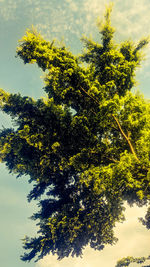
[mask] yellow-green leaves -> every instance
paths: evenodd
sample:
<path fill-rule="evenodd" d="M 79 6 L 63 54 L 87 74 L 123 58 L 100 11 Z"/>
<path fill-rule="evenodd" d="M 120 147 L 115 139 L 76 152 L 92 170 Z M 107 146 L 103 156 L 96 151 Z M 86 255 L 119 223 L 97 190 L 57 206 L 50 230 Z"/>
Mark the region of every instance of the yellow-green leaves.
<path fill-rule="evenodd" d="M 2 109 L 8 99 L 9 95 L 9 94 L 2 89 L 0 89 L 0 108 Z"/>
<path fill-rule="evenodd" d="M 107 8 L 105 14 L 105 22 L 101 25 L 98 24 L 98 25 L 100 29 L 100 33 L 102 34 L 102 38 L 104 50 L 110 49 L 108 48 L 112 46 L 112 41 L 113 35 L 115 31 L 115 30 L 111 25 L 110 15 L 111 15 L 112 8 L 111 6 Z"/>
<path fill-rule="evenodd" d="M 147 260 L 149 260 L 149 257 L 140 257 L 136 258 L 129 256 L 127 257 L 122 259 L 118 261 L 115 267 L 125 267 L 130 265 L 130 263 L 134 263 L 141 264 L 143 263 Z M 147 266 L 147 267 L 150 265 L 145 265 L 145 267 Z"/>
<path fill-rule="evenodd" d="M 113 39 L 114 30 L 111 25 L 110 16 L 111 9 L 107 9 L 104 24 L 100 27 L 101 43 L 97 43 L 90 39 L 82 38 L 86 48 L 80 57 L 75 56 L 64 46 L 59 46 L 53 42 L 47 42 L 37 32 L 28 30 L 22 39 L 17 50 L 18 56 L 26 63 L 35 63 L 46 73 L 44 77 L 46 97 L 41 99 L 35 100 L 29 97 L 23 97 L 19 94 L 10 94 L 0 89 L 0 108 L 13 119 L 14 129 L 2 129 L 0 133 L 0 158 L 6 165 L 10 172 L 14 172 L 17 176 L 28 175 L 29 181 L 34 183 L 33 188 L 28 196 L 29 202 L 33 199 L 38 200 L 39 211 L 32 216 L 33 220 L 38 220 L 39 229 L 37 238 L 26 238 L 24 248 L 29 251 L 21 258 L 26 261 L 36 257 L 40 259 L 49 253 L 56 254 L 61 259 L 70 255 L 82 255 L 83 248 L 89 244 L 92 248 L 100 250 L 107 244 L 115 244 L 117 240 L 113 231 L 116 223 L 124 221 L 124 202 L 127 201 L 131 205 L 135 203 L 141 206 L 150 201 L 150 166 L 149 162 L 150 156 L 150 103 L 139 94 L 134 94 L 130 92 L 135 82 L 135 73 L 142 57 L 141 50 L 147 43 L 146 39 L 136 44 L 128 41 L 117 45 Z"/>

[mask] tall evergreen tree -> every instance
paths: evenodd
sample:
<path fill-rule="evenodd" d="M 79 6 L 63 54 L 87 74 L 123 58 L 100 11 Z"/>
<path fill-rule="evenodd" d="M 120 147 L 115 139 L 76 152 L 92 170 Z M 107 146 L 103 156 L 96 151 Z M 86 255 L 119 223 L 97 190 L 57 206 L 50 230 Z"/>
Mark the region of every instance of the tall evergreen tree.
<path fill-rule="evenodd" d="M 53 42 L 47 42 L 36 32 L 28 29 L 17 50 L 17 54 L 25 63 L 36 63 L 45 73 L 45 87 L 46 97 L 36 100 L 29 97 L 23 97 L 19 94 L 10 94 L 0 89 L 0 107 L 2 111 L 10 115 L 16 127 L 2 129 L 0 133 L 0 158 L 6 165 L 10 172 L 16 173 L 17 177 L 27 175 L 29 182 L 33 182 L 33 188 L 28 196 L 28 202 L 33 199 L 38 200 L 39 211 L 32 215 L 32 219 L 38 222 L 39 230 L 36 237 L 24 239 L 24 247 L 27 252 L 22 256 L 22 260 L 29 261 L 34 257 L 38 260 L 49 253 L 57 254 L 59 259 L 72 255 L 80 256 L 84 247 L 89 244 L 94 249 L 101 250 L 108 244 L 114 245 L 118 240 L 114 235 L 114 228 L 117 222 L 124 222 L 124 205 L 126 200 L 130 205 L 142 206 L 150 202 L 150 166 L 149 162 L 150 152 L 150 103 L 138 93 L 134 94 L 130 91 L 135 85 L 135 73 L 143 57 L 141 51 L 148 43 L 148 39 L 143 39 L 137 43 L 126 41 L 117 45 L 113 38 L 115 30 L 111 25 L 110 18 L 111 9 L 106 9 L 104 25 L 99 26 L 101 42 L 97 43 L 87 38 L 82 39 L 85 47 L 84 51 L 80 57 L 74 56 L 65 46 L 59 47 Z"/>

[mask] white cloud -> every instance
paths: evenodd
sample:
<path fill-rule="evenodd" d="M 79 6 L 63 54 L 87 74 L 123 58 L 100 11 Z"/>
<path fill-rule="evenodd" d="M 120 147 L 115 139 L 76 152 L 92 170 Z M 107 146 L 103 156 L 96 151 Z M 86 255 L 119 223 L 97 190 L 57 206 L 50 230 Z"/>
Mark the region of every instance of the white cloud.
<path fill-rule="evenodd" d="M 104 12 L 106 4 L 107 4 L 110 2 L 106 0 L 95 0 L 91 1 L 89 0 L 85 0 L 84 3 L 84 11 L 88 12 L 89 14 L 89 12 L 95 14 L 100 15 Z"/>
<path fill-rule="evenodd" d="M 118 224 L 116 227 L 116 235 L 119 239 L 118 243 L 114 246 L 108 246 L 102 251 L 95 251 L 89 248 L 89 247 L 85 249 L 82 259 L 78 258 L 69 258 L 58 261 L 56 256 L 47 256 L 42 260 L 37 263 L 36 267 L 64 267 L 68 266 L 77 267 L 97 267 L 101 266 L 110 267 L 115 267 L 117 260 L 123 257 L 128 256 L 148 256 L 150 247 L 149 242 L 150 234 L 148 230 L 138 222 L 138 217 L 143 217 L 147 208 L 141 208 L 135 207 L 131 208 L 127 207 L 126 212 L 126 221 L 122 224 Z"/>
<path fill-rule="evenodd" d="M 31 24 L 38 25 L 39 29 L 49 38 L 50 34 L 57 38 L 61 36 L 70 39 L 70 34 L 77 38 L 80 38 L 81 34 L 89 34 L 95 32 L 95 21 L 98 16 L 103 18 L 103 14 L 105 10 L 106 5 L 111 1 L 107 0 L 81 0 L 83 1 L 75 0 L 71 0 L 59 1 L 53 0 L 51 1 L 47 0 L 43 1 L 37 0 L 26 0 L 24 3 L 20 0 L 6 0 L 4 1 L 0 0 L 0 14 L 3 19 L 8 20 L 16 19 L 17 20 L 20 16 L 24 16 L 24 19 L 30 21 Z M 144 35 L 149 34 L 149 25 L 150 19 L 149 15 L 150 5 L 150 0 L 145 0 L 141 1 L 137 0 L 132 1 L 128 0 L 124 1 L 120 0 L 114 0 L 114 6 L 112 16 L 113 23 L 119 33 L 119 40 L 121 36 L 121 38 L 125 39 L 129 37 L 134 39 L 138 39 Z"/>
<path fill-rule="evenodd" d="M 69 0 L 66 0 L 66 1 L 68 4 L 68 8 L 72 11 L 77 11 L 78 9 L 77 3 L 73 1 Z"/>
<path fill-rule="evenodd" d="M 0 3 L 0 13 L 1 19 L 2 17 L 5 21 L 14 20 L 15 18 L 15 14 L 17 7 L 17 1 L 10 0 L 6 0 L 6 2 L 1 0 Z"/>
<path fill-rule="evenodd" d="M 149 28 L 150 16 L 149 18 L 150 2 L 149 0 L 145 0 L 141 1 L 137 0 L 132 1 L 128 0 L 124 1 L 120 0 L 114 0 L 113 2 L 114 4 L 112 16 L 113 23 L 117 28 L 118 31 L 119 29 L 119 35 L 122 35 L 122 37 L 128 37 L 139 38 L 139 36 L 142 36 L 146 34 L 150 33 Z M 90 25 L 94 23 L 93 22 L 98 15 L 102 20 L 105 9 L 105 7 L 112 1 L 106 0 L 87 0 L 83 1 L 83 14 L 85 13 L 86 18 L 84 22 L 85 23 L 87 28 L 91 28 Z"/>
<path fill-rule="evenodd" d="M 70 32 L 73 31 L 74 35 L 76 29 L 76 35 L 79 36 L 79 33 L 92 33 L 95 26 L 95 21 L 97 16 L 103 18 L 103 14 L 106 6 L 111 1 L 107 0 L 81 0 L 83 1 L 67 0 L 61 2 L 54 0 L 51 1 L 47 0 L 43 1 L 37 0 L 26 0 L 24 3 L 20 0 L 0 0 L 0 14 L 3 19 L 8 20 L 16 19 L 17 21 L 18 16 L 26 16 L 32 23 L 41 25 L 41 29 L 43 30 L 42 24 L 47 26 L 48 36 L 49 34 L 49 25 L 51 25 L 51 28 L 58 33 L 64 35 L 66 32 L 68 27 L 70 26 Z M 119 31 L 119 33 L 123 38 L 129 37 L 138 38 L 141 36 L 149 34 L 149 26 L 150 18 L 149 14 L 150 6 L 150 1 L 148 0 L 138 1 L 140 0 L 128 0 L 124 1 L 120 0 L 114 0 L 114 5 L 113 12 L 112 16 L 113 22 Z M 80 29 L 76 27 L 80 18 Z M 22 12 L 16 12 L 20 9 L 22 8 Z"/>
<path fill-rule="evenodd" d="M 150 17 L 149 18 L 150 2 L 147 0 L 140 1 L 136 0 L 132 1 L 129 0 L 122 2 L 120 0 L 116 0 L 115 2 L 113 20 L 120 32 L 124 37 L 137 38 L 137 39 L 141 37 L 150 33 L 149 27 Z"/>

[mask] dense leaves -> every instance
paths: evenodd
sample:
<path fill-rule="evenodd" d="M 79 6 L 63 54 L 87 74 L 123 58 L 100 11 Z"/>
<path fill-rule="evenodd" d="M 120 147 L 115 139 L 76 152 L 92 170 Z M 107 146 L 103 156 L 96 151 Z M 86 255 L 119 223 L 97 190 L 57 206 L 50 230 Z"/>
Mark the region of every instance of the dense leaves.
<path fill-rule="evenodd" d="M 47 96 L 36 101 L 29 97 L 23 97 L 19 94 L 10 94 L 0 89 L 0 107 L 2 111 L 10 115 L 15 124 L 14 128 L 2 129 L 0 133 L 0 161 L 5 163 L 10 172 L 16 173 L 17 176 L 27 175 L 29 181 L 34 183 L 33 188 L 28 196 L 29 202 L 33 199 L 38 200 L 39 211 L 32 216 L 32 220 L 37 220 L 39 228 L 38 235 L 32 238 L 26 237 L 24 241 L 24 248 L 30 251 L 21 256 L 24 261 L 34 258 L 39 259 L 49 253 L 57 254 L 59 259 L 71 255 L 81 256 L 83 248 L 89 244 L 92 248 L 102 250 L 106 244 L 114 245 L 117 241 L 113 231 L 115 224 L 124 220 L 124 204 L 126 200 L 131 205 L 135 203 L 140 206 L 150 202 L 150 167 L 149 163 L 150 151 L 150 104 L 139 93 L 133 94 L 131 90 L 135 84 L 135 72 L 142 59 L 141 49 L 149 42 L 146 38 L 136 44 L 127 41 L 117 45 L 113 39 L 114 31 L 110 21 L 110 10 L 107 8 L 104 24 L 99 28 L 101 36 L 101 43 L 99 44 L 88 38 L 82 38 L 85 48 L 81 57 L 76 57 L 64 47 L 56 46 L 54 42 L 46 42 L 38 33 L 28 30 L 21 41 L 17 51 L 18 56 L 26 63 L 36 63 L 45 73 L 45 91 Z M 143 223 L 148 226 L 149 215 Z"/>

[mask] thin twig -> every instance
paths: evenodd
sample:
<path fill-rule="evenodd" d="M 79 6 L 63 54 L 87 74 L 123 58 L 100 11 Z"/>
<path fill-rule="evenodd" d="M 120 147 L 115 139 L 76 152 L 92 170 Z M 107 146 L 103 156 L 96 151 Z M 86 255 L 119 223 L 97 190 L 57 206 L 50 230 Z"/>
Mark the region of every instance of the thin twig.
<path fill-rule="evenodd" d="M 99 106 L 100 102 L 98 100 L 93 97 L 94 96 L 89 95 L 87 91 L 81 87 L 81 90 L 93 100 L 95 101 L 93 102 L 96 102 Z"/>
<path fill-rule="evenodd" d="M 113 158 L 108 158 L 109 160 L 114 162 L 115 163 L 119 161 Z"/>

